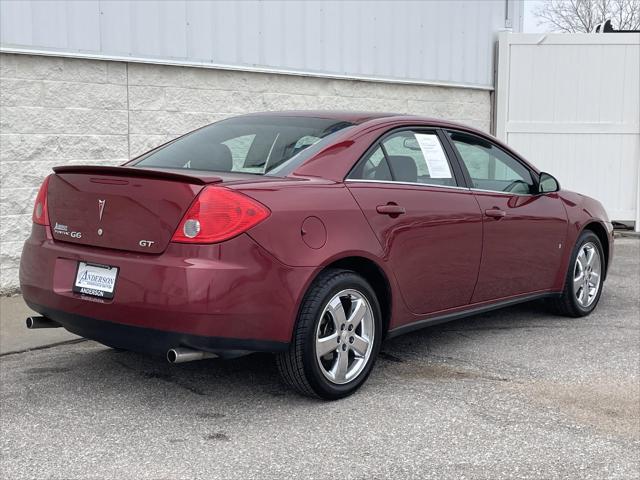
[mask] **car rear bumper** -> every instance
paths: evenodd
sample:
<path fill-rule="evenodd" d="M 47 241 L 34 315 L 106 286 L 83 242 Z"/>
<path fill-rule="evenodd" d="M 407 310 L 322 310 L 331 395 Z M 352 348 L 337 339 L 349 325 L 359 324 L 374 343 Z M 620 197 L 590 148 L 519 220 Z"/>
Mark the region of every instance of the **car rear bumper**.
<path fill-rule="evenodd" d="M 47 318 L 57 323 L 70 332 L 85 338 L 92 339 L 110 347 L 163 356 L 172 348 L 183 347 L 210 352 L 217 353 L 221 356 L 226 356 L 251 352 L 274 352 L 283 351 L 288 348 L 288 343 L 275 341 L 193 335 L 184 333 L 161 330 L 111 322 L 60 311 L 26 301 L 30 308 L 40 313 Z"/>
<path fill-rule="evenodd" d="M 212 245 L 171 244 L 161 255 L 150 255 L 80 246 L 53 240 L 45 227 L 34 225 L 32 234 L 25 243 L 21 259 L 20 282 L 25 301 L 37 312 L 59 323 L 72 332 L 114 347 L 165 354 L 160 349 L 182 346 L 210 351 L 229 350 L 276 351 L 286 347 L 291 337 L 299 301 L 313 272 L 313 267 L 291 267 L 281 264 L 247 235 L 242 235 L 222 244 Z M 113 298 L 109 300 L 82 295 L 72 291 L 78 260 L 120 267 Z"/>

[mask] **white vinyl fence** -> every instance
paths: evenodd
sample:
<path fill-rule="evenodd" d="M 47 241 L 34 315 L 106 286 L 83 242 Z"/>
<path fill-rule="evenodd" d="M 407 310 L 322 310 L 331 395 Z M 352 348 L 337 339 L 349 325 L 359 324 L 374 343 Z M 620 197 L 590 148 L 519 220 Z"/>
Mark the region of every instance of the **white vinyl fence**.
<path fill-rule="evenodd" d="M 613 221 L 634 221 L 636 232 L 640 230 L 640 34 L 521 34 L 501 33 L 499 38 L 496 95 L 496 135 L 521 153 L 539 168 L 556 176 L 563 187 L 590 195 L 603 203 Z"/>

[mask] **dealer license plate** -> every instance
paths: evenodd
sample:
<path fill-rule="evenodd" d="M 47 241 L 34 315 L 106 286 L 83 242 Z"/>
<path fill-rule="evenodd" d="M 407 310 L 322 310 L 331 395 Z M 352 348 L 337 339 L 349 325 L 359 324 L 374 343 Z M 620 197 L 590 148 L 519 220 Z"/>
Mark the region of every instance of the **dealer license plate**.
<path fill-rule="evenodd" d="M 119 267 L 94 264 L 85 262 L 78 262 L 77 274 L 73 288 L 73 292 L 109 299 L 113 298 Z"/>

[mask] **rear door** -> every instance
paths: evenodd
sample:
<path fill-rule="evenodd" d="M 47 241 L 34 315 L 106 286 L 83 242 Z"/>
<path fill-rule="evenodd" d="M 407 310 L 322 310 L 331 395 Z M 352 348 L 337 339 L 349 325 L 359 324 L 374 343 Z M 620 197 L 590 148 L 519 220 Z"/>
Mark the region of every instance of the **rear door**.
<path fill-rule="evenodd" d="M 567 230 L 566 212 L 557 193 L 537 194 L 536 175 L 525 164 L 485 138 L 463 132 L 449 131 L 448 135 L 458 155 L 483 214 L 484 230 L 482 261 L 477 285 L 472 299 L 473 303 L 547 290 L 551 288 L 557 275 L 564 249 L 570 247 L 563 244 Z"/>
<path fill-rule="evenodd" d="M 440 138 L 435 130 L 414 128 L 393 131 L 374 144 L 349 175 L 346 184 L 363 211 L 384 250 L 384 254 L 393 269 L 406 304 L 411 311 L 417 314 L 425 314 L 465 305 L 469 302 L 477 279 L 482 247 L 482 221 L 477 202 L 469 189 L 460 186 L 461 172 L 458 165 L 449 161 Z"/>

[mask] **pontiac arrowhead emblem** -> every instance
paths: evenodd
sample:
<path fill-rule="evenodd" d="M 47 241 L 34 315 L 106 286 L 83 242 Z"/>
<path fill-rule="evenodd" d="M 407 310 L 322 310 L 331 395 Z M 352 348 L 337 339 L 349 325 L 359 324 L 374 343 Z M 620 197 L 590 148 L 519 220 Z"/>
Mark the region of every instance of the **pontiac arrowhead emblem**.
<path fill-rule="evenodd" d="M 103 216 L 104 208 L 105 208 L 106 200 L 100 199 L 98 200 L 99 212 L 99 221 L 101 221 Z"/>

